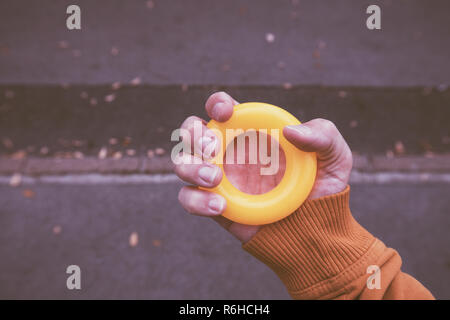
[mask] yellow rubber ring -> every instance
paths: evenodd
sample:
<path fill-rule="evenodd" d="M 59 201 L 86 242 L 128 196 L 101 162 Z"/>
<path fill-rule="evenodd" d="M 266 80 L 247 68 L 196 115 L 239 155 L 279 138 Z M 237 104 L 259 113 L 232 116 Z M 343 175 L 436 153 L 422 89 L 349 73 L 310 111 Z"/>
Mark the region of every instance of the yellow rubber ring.
<path fill-rule="evenodd" d="M 301 122 L 284 109 L 265 103 L 252 102 L 235 105 L 232 117 L 227 122 L 219 122 L 212 120 L 207 124 L 207 128 L 219 130 L 226 143 L 222 142 L 218 154 L 211 161 L 219 166 L 223 173 L 223 178 L 220 184 L 214 188 L 206 189 L 221 195 L 226 199 L 227 203 L 223 216 L 238 223 L 249 225 L 261 225 L 275 222 L 284 218 L 299 208 L 308 196 L 313 186 L 316 174 L 317 166 L 316 154 L 302 151 L 297 148 L 285 139 L 282 130 L 287 125 L 297 125 Z M 227 129 L 260 130 L 265 129 L 268 135 L 272 129 L 278 129 L 280 134 L 271 138 L 277 139 L 279 144 L 285 153 L 286 163 L 285 173 L 280 183 L 267 193 L 255 195 L 245 193 L 233 186 L 226 176 L 223 166 L 223 157 L 227 147 L 238 134 L 232 135 L 227 133 Z"/>

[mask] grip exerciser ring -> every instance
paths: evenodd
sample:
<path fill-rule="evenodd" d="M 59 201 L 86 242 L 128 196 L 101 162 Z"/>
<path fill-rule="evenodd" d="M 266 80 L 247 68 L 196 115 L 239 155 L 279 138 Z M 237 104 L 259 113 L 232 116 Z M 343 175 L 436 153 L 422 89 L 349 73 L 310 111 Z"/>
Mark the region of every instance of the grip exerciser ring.
<path fill-rule="evenodd" d="M 220 184 L 213 188 L 202 188 L 222 195 L 228 202 L 222 215 L 235 222 L 250 225 L 260 225 L 272 223 L 284 218 L 299 208 L 309 195 L 314 183 L 317 167 L 316 153 L 301 151 L 289 142 L 282 134 L 283 127 L 290 125 L 297 125 L 301 122 L 284 109 L 265 103 L 250 102 L 236 105 L 231 118 L 225 122 L 219 122 L 212 120 L 207 124 L 208 128 L 218 130 L 226 141 L 221 143 L 217 154 L 210 162 L 219 165 L 223 173 L 223 178 Z M 263 130 L 269 134 L 272 129 L 278 129 L 280 133 L 277 137 L 273 137 L 284 151 L 286 162 L 285 172 L 279 184 L 271 190 L 265 193 L 256 195 L 245 193 L 233 186 L 226 176 L 223 166 L 223 158 L 228 146 L 238 134 L 229 134 L 240 131 L 228 129 L 257 130 Z"/>

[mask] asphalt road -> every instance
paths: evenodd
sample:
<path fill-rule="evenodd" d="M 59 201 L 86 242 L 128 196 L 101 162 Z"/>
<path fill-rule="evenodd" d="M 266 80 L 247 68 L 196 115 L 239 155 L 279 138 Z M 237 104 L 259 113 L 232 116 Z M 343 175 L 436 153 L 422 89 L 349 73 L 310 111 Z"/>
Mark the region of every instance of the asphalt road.
<path fill-rule="evenodd" d="M 367 3 L 356 0 L 246 1 L 175 0 L 171 1 L 77 0 L 82 10 L 82 31 L 68 31 L 65 26 L 66 8 L 72 1 L 44 0 L 40 1 L 2 0 L 0 5 L 0 156 L 27 157 L 55 156 L 74 151 L 96 157 L 101 147 L 108 146 L 110 152 L 131 149 L 139 156 L 146 155 L 148 149 L 163 148 L 168 152 L 172 146 L 169 135 L 189 115 L 196 114 L 204 117 L 203 104 L 208 95 L 219 89 L 229 91 L 238 101 L 263 101 L 283 107 L 303 121 L 318 117 L 327 118 L 335 122 L 354 152 L 371 156 L 401 149 L 407 154 L 450 153 L 448 124 L 449 112 L 449 2 L 445 0 L 371 1 L 382 8 L 382 31 L 369 31 L 365 26 Z M 271 299 L 289 298 L 284 287 L 271 271 L 242 250 L 239 243 L 213 222 L 186 214 L 176 202 L 180 182 L 165 183 L 84 185 L 48 183 L 17 187 L 0 185 L 0 298 L 78 298 Z M 404 262 L 404 269 L 426 285 L 439 298 L 450 299 L 449 198 L 450 184 L 415 184 L 353 185 L 351 201 L 353 212 L 362 225 L 400 252 Z M 66 267 L 73 264 L 80 265 L 82 272 L 82 290 L 70 292 L 66 287 Z M 130 246 L 130 234 L 138 234 L 137 246 Z M 118 143 L 111 145 L 111 138 L 116 138 Z"/>
<path fill-rule="evenodd" d="M 176 200 L 176 194 L 181 182 L 139 185 L 71 185 L 41 184 L 18 187 L 0 186 L 0 298 L 51 298 L 74 299 L 82 298 L 217 299 L 277 299 L 288 298 L 286 291 L 277 278 L 270 270 L 242 250 L 239 243 L 211 220 L 190 216 L 182 211 Z M 448 245 L 450 238 L 448 231 L 450 226 L 449 201 L 450 184 L 420 184 L 416 185 L 356 185 L 352 186 L 351 207 L 358 221 L 386 243 L 399 251 L 403 259 L 403 270 L 415 276 L 439 298 L 450 299 L 450 253 Z M 66 267 L 73 264 L 79 265 L 82 272 L 82 290 L 66 290 Z M 130 248 L 129 239 L 131 232 L 138 232 L 138 245 Z M 60 226 L 60 233 L 55 235 L 54 226 Z"/>
<path fill-rule="evenodd" d="M 303 0 L 299 1 L 283 0 L 230 0 L 226 1 L 194 0 L 153 1 L 153 8 L 148 8 L 145 0 L 76 0 L 81 9 L 81 31 L 66 29 L 66 7 L 74 1 L 64 0 L 1 0 L 0 5 L 0 84 L 58 84 L 63 83 L 94 84 L 111 83 L 115 81 L 128 82 L 137 77 L 145 84 L 179 84 L 272 85 L 287 82 L 304 85 L 412 86 L 449 84 L 450 67 L 448 61 L 450 50 L 449 36 L 450 22 L 448 15 L 450 4 L 447 0 L 410 0 L 406 1 L 378 0 L 367 1 L 351 0 Z M 381 6 L 381 30 L 371 31 L 366 28 L 366 9 L 371 3 Z M 266 34 L 272 34 L 274 42 L 268 42 Z"/>

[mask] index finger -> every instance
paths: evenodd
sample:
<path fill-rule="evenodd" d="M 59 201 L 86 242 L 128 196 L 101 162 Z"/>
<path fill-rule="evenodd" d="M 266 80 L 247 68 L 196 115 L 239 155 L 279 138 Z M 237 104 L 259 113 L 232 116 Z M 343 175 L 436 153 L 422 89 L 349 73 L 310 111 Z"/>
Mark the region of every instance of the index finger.
<path fill-rule="evenodd" d="M 227 121 L 232 115 L 233 111 L 233 107 L 239 103 L 231 97 L 231 96 L 224 92 L 216 92 L 209 97 L 206 102 L 205 107 L 207 114 L 213 119 L 217 121 L 222 122 Z"/>

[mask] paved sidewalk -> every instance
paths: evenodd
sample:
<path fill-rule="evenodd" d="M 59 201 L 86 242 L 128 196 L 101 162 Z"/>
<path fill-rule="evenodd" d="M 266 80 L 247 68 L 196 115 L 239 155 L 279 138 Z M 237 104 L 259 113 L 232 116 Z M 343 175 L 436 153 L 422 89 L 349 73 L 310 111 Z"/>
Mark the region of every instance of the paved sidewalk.
<path fill-rule="evenodd" d="M 0 5 L 0 83 L 43 84 L 73 83 L 80 84 L 103 84 L 117 81 L 127 83 L 136 78 L 147 84 L 177 84 L 280 85 L 286 82 L 305 85 L 358 86 L 388 86 L 392 87 L 449 85 L 449 66 L 450 44 L 448 40 L 450 2 L 446 0 L 373 1 L 347 0 L 303 0 L 299 1 L 239 0 L 216 1 L 204 0 L 153 0 L 154 6 L 148 7 L 144 0 L 76 0 L 82 11 L 82 31 L 68 31 L 65 24 L 67 1 L 43 0 L 1 0 Z M 366 9 L 369 4 L 379 4 L 382 11 L 382 30 L 372 32 L 366 28 Z"/>
<path fill-rule="evenodd" d="M 0 175 L 7 175 L 17 173 L 33 176 L 46 175 L 77 174 L 95 173 L 104 174 L 141 174 L 172 173 L 174 166 L 169 156 L 152 156 L 151 158 L 145 157 L 129 157 L 118 159 L 109 158 L 103 159 L 89 157 L 80 159 L 68 158 L 70 159 L 58 158 L 38 158 L 34 157 L 19 159 L 15 159 L 0 157 Z M 439 174 L 450 173 L 450 155 L 434 155 L 433 157 L 415 156 L 392 157 L 380 156 L 368 156 L 354 155 L 354 162 L 353 169 L 359 172 L 395 172 L 418 173 L 434 173 Z"/>

